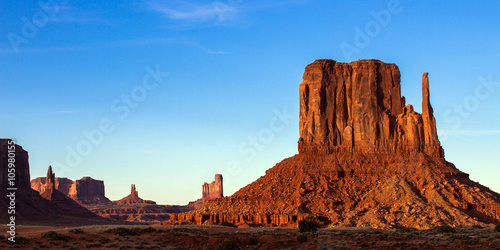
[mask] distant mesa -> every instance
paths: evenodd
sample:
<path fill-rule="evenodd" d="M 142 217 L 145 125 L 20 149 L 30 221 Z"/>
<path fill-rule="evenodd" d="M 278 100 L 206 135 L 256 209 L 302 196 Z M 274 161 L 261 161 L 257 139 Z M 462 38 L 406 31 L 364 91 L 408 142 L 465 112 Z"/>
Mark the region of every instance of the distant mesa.
<path fill-rule="evenodd" d="M 484 186 L 470 180 L 467 174 L 460 171 L 451 163 L 446 161 L 437 135 L 436 122 L 430 102 L 428 73 L 422 76 L 422 114 L 415 112 L 412 105 L 405 104 L 405 98 L 401 96 L 400 72 L 397 66 L 376 60 L 360 60 L 349 63 L 340 63 L 326 58 L 307 65 L 299 87 L 300 103 L 298 154 L 282 161 L 266 171 L 265 175 L 230 196 L 207 201 L 199 208 L 187 213 L 174 214 L 164 224 L 193 223 L 200 224 L 219 224 L 223 222 L 231 222 L 241 226 L 297 226 L 298 221 L 312 215 L 325 227 L 343 227 L 350 226 L 382 228 L 397 228 L 401 227 L 425 229 L 441 225 L 463 226 L 500 224 L 500 195 Z"/>
<path fill-rule="evenodd" d="M 202 198 L 199 199 L 195 201 L 189 202 L 187 206 L 193 208 L 197 208 L 203 205 L 206 201 L 224 197 L 223 194 L 223 178 L 221 174 L 216 174 L 215 176 L 215 180 L 209 184 L 205 182 L 202 186 Z"/>
<path fill-rule="evenodd" d="M 132 204 L 155 204 L 157 203 L 151 200 L 145 200 L 141 199 L 138 195 L 138 191 L 136 191 L 136 187 L 135 184 L 132 184 L 131 187 L 131 193 L 127 196 L 117 201 L 113 201 L 113 204 L 119 205 Z"/>
<path fill-rule="evenodd" d="M 157 205 L 154 201 L 141 199 L 138 195 L 135 184 L 131 184 L 131 193 L 127 196 L 117 201 L 113 201 L 112 203 L 98 206 L 88 206 L 92 211 L 100 216 L 111 220 L 118 221 L 149 223 L 158 223 L 169 219 L 172 213 L 188 212 L 194 209 L 186 206 L 171 206 Z"/>
<path fill-rule="evenodd" d="M 54 185 L 57 190 L 74 200 L 80 204 L 85 205 L 90 205 L 110 203 L 109 199 L 105 197 L 105 190 L 104 181 L 94 179 L 90 177 L 84 177 L 79 180 L 74 181 L 67 178 L 63 178 L 55 177 Z M 45 190 L 47 179 L 46 177 L 39 177 L 31 180 L 31 188 L 37 191 L 42 194 Z"/>
<path fill-rule="evenodd" d="M 15 213 L 16 223 L 30 224 L 43 222 L 52 223 L 78 224 L 95 223 L 101 223 L 106 220 L 94 214 L 60 192 L 56 190 L 54 186 L 55 182 L 54 175 L 50 167 L 47 175 L 49 181 L 44 186 L 44 198 L 36 191 L 30 188 L 30 176 L 28 154 L 21 146 L 14 143 L 9 139 L 0 139 L 0 207 L 6 208 L 10 206 L 10 198 L 6 195 L 11 195 L 7 188 L 16 188 L 15 193 Z M 9 165 L 9 159 L 15 159 L 15 173 L 10 183 L 8 173 Z M 7 216 L 0 216 L 0 222 L 3 223 L 10 217 Z"/>

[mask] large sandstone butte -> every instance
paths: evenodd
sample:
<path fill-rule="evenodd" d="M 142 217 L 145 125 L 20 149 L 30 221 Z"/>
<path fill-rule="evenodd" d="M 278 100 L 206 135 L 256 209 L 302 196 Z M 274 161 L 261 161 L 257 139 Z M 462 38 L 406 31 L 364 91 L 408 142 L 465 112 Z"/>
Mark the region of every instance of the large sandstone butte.
<path fill-rule="evenodd" d="M 104 181 L 94 179 L 90 177 L 84 177 L 79 180 L 73 181 L 67 178 L 61 178 L 55 177 L 55 188 L 67 196 L 74 200 L 80 204 L 85 205 L 89 205 L 109 203 L 111 201 L 105 197 L 105 192 Z M 39 177 L 31 180 L 31 188 L 37 191 L 42 194 L 45 190 L 46 178 L 44 177 Z"/>
<path fill-rule="evenodd" d="M 215 180 L 209 184 L 205 182 L 202 186 L 202 198 L 199 199 L 195 201 L 189 202 L 187 206 L 193 208 L 198 208 L 202 206 L 206 201 L 210 200 L 224 197 L 223 194 L 223 178 L 221 174 L 216 174 L 215 176 Z"/>
<path fill-rule="evenodd" d="M 423 74 L 422 114 L 416 113 L 411 105 L 405 105 L 405 98 L 401 97 L 400 74 L 398 66 L 375 60 L 361 60 L 349 63 L 341 63 L 331 60 L 317 60 L 306 67 L 300 87 L 300 138 L 298 144 L 299 154 L 284 160 L 268 170 L 266 174 L 229 197 L 208 201 L 201 207 L 188 213 L 175 214 L 165 224 L 188 222 L 200 224 L 216 224 L 225 221 L 240 225 L 247 224 L 257 226 L 296 226 L 298 221 L 308 216 L 314 216 L 325 226 L 368 226 L 378 228 L 412 227 L 422 229 L 445 224 L 453 225 L 500 224 L 500 195 L 469 179 L 468 174 L 461 172 L 451 163 L 446 161 L 437 136 L 436 125 L 429 99 L 428 73 Z"/>
<path fill-rule="evenodd" d="M 52 189 L 54 181 L 50 181 L 44 191 L 46 200 L 36 191 L 30 188 L 30 177 L 28 156 L 28 152 L 18 145 L 9 139 L 0 139 L 0 207 L 4 208 L 11 207 L 12 203 L 8 196 L 11 192 L 15 192 L 15 204 L 13 205 L 15 213 L 4 216 L 0 216 L 0 223 L 6 223 L 10 216 L 15 216 L 17 224 L 39 223 L 41 222 L 54 224 L 58 223 L 71 224 L 86 224 L 103 223 L 105 220 L 97 216 L 56 190 Z M 12 181 L 14 185 L 10 185 L 8 173 L 9 165 L 9 159 L 14 159 L 15 177 Z M 49 180 L 54 176 L 50 168 L 48 172 Z M 6 190 L 12 187 L 16 188 L 16 191 Z"/>

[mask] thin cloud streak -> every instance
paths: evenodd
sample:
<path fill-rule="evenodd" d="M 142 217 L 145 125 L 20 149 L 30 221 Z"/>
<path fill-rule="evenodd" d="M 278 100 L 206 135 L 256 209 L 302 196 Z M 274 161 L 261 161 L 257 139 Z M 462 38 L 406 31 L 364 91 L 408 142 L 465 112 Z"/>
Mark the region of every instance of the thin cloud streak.
<path fill-rule="evenodd" d="M 483 136 L 496 135 L 500 135 L 500 130 L 445 130 L 438 133 L 440 135 L 445 135 L 447 136 L 452 135 L 452 136 L 456 135 L 463 136 Z"/>
<path fill-rule="evenodd" d="M 232 18 L 237 9 L 229 5 L 215 2 L 211 3 L 196 4 L 190 3 L 183 1 L 168 2 L 168 4 L 162 4 L 157 1 L 148 1 L 147 3 L 149 9 L 160 13 L 168 19 L 196 22 L 212 22 L 217 21 L 222 13 L 226 14 L 227 12 L 231 12 L 232 15 L 227 15 L 227 19 Z"/>
<path fill-rule="evenodd" d="M 138 46 L 149 46 L 153 45 L 174 44 L 189 45 L 201 50 L 208 54 L 231 54 L 228 52 L 219 50 L 215 50 L 209 49 L 201 45 L 196 42 L 184 39 L 178 38 L 157 38 L 145 39 L 141 38 L 139 39 L 121 40 L 108 42 L 100 44 L 99 48 L 129 47 Z M 17 52 L 12 49 L 0 49 L 0 54 L 8 54 L 31 53 L 61 52 L 86 51 L 90 51 L 96 48 L 96 46 L 86 48 L 81 46 L 77 46 L 73 47 L 58 47 L 36 48 L 29 48 L 19 49 Z"/>

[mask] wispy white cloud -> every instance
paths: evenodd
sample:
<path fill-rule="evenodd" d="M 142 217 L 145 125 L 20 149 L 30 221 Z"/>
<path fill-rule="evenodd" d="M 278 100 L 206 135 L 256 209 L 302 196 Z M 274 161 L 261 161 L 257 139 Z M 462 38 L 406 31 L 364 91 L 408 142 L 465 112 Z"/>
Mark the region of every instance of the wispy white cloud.
<path fill-rule="evenodd" d="M 55 111 L 41 112 L 28 114 L 28 116 L 46 116 L 63 115 L 71 114 L 75 113 L 75 111 L 69 110 L 59 110 Z"/>
<path fill-rule="evenodd" d="M 500 135 L 500 130 L 442 130 L 444 131 L 439 131 L 439 135 L 448 136 L 452 135 L 461 136 L 483 136 L 496 135 Z"/>
<path fill-rule="evenodd" d="M 105 42 L 98 44 L 96 44 L 91 47 L 78 46 L 68 47 L 56 47 L 34 48 L 20 48 L 17 52 L 10 48 L 0 48 L 0 54 L 36 53 L 59 52 L 89 51 L 98 48 L 109 48 L 124 47 L 143 46 L 147 46 L 169 44 L 179 44 L 192 46 L 208 54 L 229 54 L 229 52 L 220 50 L 215 50 L 207 48 L 194 41 L 186 39 L 178 38 L 139 38 L 137 39 L 121 40 Z"/>
<path fill-rule="evenodd" d="M 95 10 L 88 10 L 76 8 L 72 6 L 66 5 L 58 6 L 57 14 L 50 18 L 50 22 L 61 23 L 77 23 L 81 24 L 98 23 L 107 23 L 106 19 L 102 18 L 101 14 Z"/>
<path fill-rule="evenodd" d="M 239 11 L 239 9 L 231 5 L 217 1 L 206 3 L 194 3 L 186 1 L 177 1 L 168 1 L 164 2 L 156 1 L 148 1 L 147 4 L 149 9 L 160 13 L 168 19 L 198 23 L 229 21 L 236 18 Z"/>
<path fill-rule="evenodd" d="M 201 45 L 194 41 L 186 39 L 180 38 L 141 38 L 137 39 L 124 40 L 113 42 L 113 46 L 146 46 L 151 45 L 174 44 L 180 44 L 189 45 L 201 50 L 208 54 L 229 54 L 229 52 L 218 50 L 213 50 Z"/>
<path fill-rule="evenodd" d="M 264 1 L 265 0 L 239 1 L 217 0 L 200 3 L 193 3 L 193 1 L 177 0 L 169 0 L 165 1 L 157 0 L 146 0 L 147 8 L 163 15 L 166 19 L 176 21 L 178 26 L 174 26 L 169 28 L 189 28 L 201 24 L 211 26 L 218 25 L 229 26 L 241 24 L 245 24 L 247 15 L 252 12 L 273 9 L 278 9 L 285 10 L 284 7 L 302 4 L 310 0 L 286 0 Z"/>
<path fill-rule="evenodd" d="M 0 55 L 3 54 L 9 54 L 28 53 L 36 53 L 57 52 L 62 52 L 83 51 L 88 51 L 89 49 L 80 46 L 68 47 L 70 46 L 67 46 L 63 47 L 52 47 L 32 48 L 19 48 L 17 52 L 12 48 L 0 48 Z"/>

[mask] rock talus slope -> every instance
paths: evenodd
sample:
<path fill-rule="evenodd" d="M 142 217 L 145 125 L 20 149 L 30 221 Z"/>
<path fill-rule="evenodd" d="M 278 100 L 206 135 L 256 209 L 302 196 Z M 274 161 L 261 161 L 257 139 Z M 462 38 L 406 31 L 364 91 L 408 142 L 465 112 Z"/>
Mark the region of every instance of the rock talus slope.
<path fill-rule="evenodd" d="M 469 179 L 468 174 L 461 172 L 451 163 L 446 161 L 436 132 L 436 122 L 430 102 L 428 73 L 424 74 L 422 80 L 422 114 L 415 112 L 412 105 L 405 105 L 405 99 L 401 96 L 400 73 L 397 66 L 376 60 L 361 60 L 349 63 L 341 63 L 331 60 L 317 60 L 306 67 L 299 89 L 300 95 L 300 113 L 298 150 L 299 154 L 284 160 L 267 171 L 265 175 L 241 189 L 229 197 L 208 201 L 201 207 L 188 213 L 174 214 L 165 224 L 187 223 L 208 224 L 217 224 L 223 221 L 260 226 L 296 226 L 298 221 L 308 216 L 314 216 L 325 226 L 368 226 L 378 228 L 412 227 L 422 229 L 445 224 L 453 225 L 500 224 L 500 195 Z"/>

